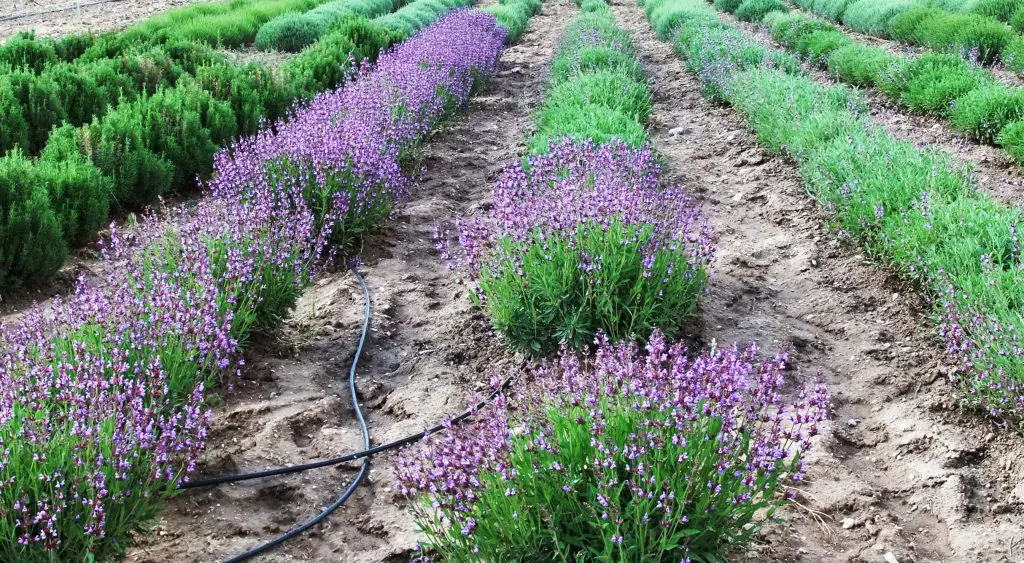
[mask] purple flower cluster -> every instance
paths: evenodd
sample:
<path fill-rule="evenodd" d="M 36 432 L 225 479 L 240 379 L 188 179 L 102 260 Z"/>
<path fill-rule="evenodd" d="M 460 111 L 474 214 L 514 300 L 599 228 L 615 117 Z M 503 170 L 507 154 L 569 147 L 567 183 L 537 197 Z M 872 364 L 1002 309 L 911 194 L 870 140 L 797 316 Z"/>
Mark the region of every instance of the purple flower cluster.
<path fill-rule="evenodd" d="M 73 296 L 31 311 L 18 322 L 0 327 L 0 494 L 0 561 L 49 560 L 56 552 L 69 559 L 114 558 L 128 546 L 130 535 L 158 513 L 158 494 L 170 493 L 193 469 L 205 445 L 209 420 L 204 391 L 220 378 L 236 373 L 243 363 L 240 350 L 253 330 L 272 328 L 291 307 L 336 238 L 336 228 L 349 229 L 348 219 L 376 206 L 375 197 L 400 198 L 410 182 L 401 170 L 399 157 L 444 114 L 467 99 L 476 78 L 495 71 L 505 36 L 491 15 L 456 11 L 361 70 L 355 85 L 318 97 L 289 121 L 246 140 L 216 158 L 217 175 L 200 205 L 113 235 L 104 252 L 107 259 L 101 279 L 80 282 Z"/>
<path fill-rule="evenodd" d="M 692 197 L 680 189 L 659 186 L 660 167 L 650 148 L 632 148 L 618 140 L 600 146 L 589 140 L 567 140 L 554 143 L 549 152 L 507 166 L 493 193 L 494 204 L 488 217 L 459 221 L 457 252 L 440 242 L 441 254 L 467 275 L 477 297 L 493 310 L 507 306 L 510 311 L 541 307 L 545 298 L 527 299 L 531 304 L 513 303 L 525 293 L 558 287 L 556 298 L 566 311 L 542 319 L 554 324 L 545 328 L 533 321 L 512 320 L 504 327 L 501 313 L 495 315 L 497 330 L 517 341 L 512 327 L 530 326 L 530 339 L 560 335 L 565 339 L 589 344 L 599 329 L 615 339 L 636 335 L 644 338 L 656 324 L 668 331 L 693 312 L 704 283 L 704 269 L 715 253 L 710 231 Z M 562 321 L 579 324 L 579 319 L 593 319 L 585 326 L 569 326 Z M 632 297 L 624 299 L 623 287 L 632 288 Z"/>
<path fill-rule="evenodd" d="M 568 353 L 532 372 L 533 382 L 515 401 L 504 399 L 477 415 L 475 424 L 433 436 L 425 443 L 405 452 L 398 462 L 398 492 L 413 500 L 419 522 L 437 555 L 454 558 L 479 551 L 481 560 L 505 560 L 507 547 L 577 559 L 581 545 L 612 560 L 637 560 L 625 554 L 663 553 L 662 559 L 682 559 L 693 553 L 709 559 L 750 537 L 757 525 L 756 512 L 781 505 L 784 484 L 803 479 L 805 468 L 800 458 L 827 415 L 829 396 L 822 384 L 807 388 L 790 403 L 782 398 L 784 354 L 762 363 L 756 359 L 756 348 L 715 350 L 690 358 L 682 344 L 671 345 L 656 331 L 642 354 L 634 345 L 612 344 L 600 336 L 595 357 L 586 361 Z"/>
<path fill-rule="evenodd" d="M 407 194 L 411 180 L 401 169 L 402 154 L 431 129 L 435 123 L 468 98 L 477 79 L 496 71 L 506 34 L 493 17 L 480 11 L 455 10 L 410 40 L 381 56 L 375 65 L 365 65 L 357 71 L 355 84 L 318 96 L 287 123 L 243 141 L 216 156 L 216 189 L 225 193 L 244 193 L 260 185 L 288 183 L 302 189 L 325 222 L 336 222 L 340 237 L 382 217 Z"/>

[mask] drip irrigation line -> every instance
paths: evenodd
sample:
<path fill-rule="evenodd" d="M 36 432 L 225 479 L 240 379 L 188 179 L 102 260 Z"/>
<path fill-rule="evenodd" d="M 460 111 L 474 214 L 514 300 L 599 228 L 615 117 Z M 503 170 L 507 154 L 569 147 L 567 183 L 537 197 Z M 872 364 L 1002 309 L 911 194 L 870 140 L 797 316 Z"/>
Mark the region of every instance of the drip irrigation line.
<path fill-rule="evenodd" d="M 66 7 L 21 14 L 17 14 L 0 17 L 0 22 L 4 22 L 33 17 L 65 12 L 87 7 L 111 3 L 121 2 L 125 0 L 100 0 Z"/>
<path fill-rule="evenodd" d="M 257 547 L 229 559 L 224 563 L 235 563 L 248 560 L 285 542 L 299 535 L 320 522 L 344 504 L 352 495 L 368 474 L 371 457 L 367 456 L 363 460 L 359 471 L 353 480 L 337 499 L 325 508 L 317 515 L 282 535 Z M 369 328 L 372 311 L 372 306 L 368 289 L 364 280 L 354 266 L 351 270 L 361 287 L 365 303 L 362 330 L 349 373 L 349 389 L 353 406 L 361 429 L 364 450 L 370 449 L 370 438 L 369 429 L 362 412 L 358 398 L 356 384 L 356 373 L 359 359 L 365 344 Z"/>
<path fill-rule="evenodd" d="M 354 461 L 420 441 L 427 436 L 441 431 L 451 425 L 458 425 L 475 414 L 508 387 L 511 382 L 511 376 L 502 382 L 501 386 L 486 397 L 462 413 L 452 418 L 447 422 L 441 423 L 422 431 L 391 442 L 361 451 L 322 460 L 284 467 L 275 468 L 259 471 L 221 476 L 179 484 L 179 489 L 190 489 L 201 488 L 262 478 L 292 474 Z"/>

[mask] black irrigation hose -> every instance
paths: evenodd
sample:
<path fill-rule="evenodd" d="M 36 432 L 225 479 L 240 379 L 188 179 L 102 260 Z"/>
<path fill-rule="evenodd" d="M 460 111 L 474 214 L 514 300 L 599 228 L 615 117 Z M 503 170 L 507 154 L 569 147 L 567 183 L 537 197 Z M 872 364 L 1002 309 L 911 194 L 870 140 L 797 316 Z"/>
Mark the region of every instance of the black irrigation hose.
<path fill-rule="evenodd" d="M 359 472 L 354 479 L 336 500 L 314 517 L 276 538 L 257 547 L 229 559 L 224 563 L 233 563 L 245 561 L 277 546 L 299 535 L 320 522 L 344 504 L 351 496 L 367 475 L 370 463 L 370 456 L 363 459 Z M 349 389 L 353 406 L 361 429 L 365 449 L 370 449 L 370 438 L 368 426 L 362 413 L 357 394 L 356 381 L 356 374 L 358 362 L 365 344 L 372 313 L 372 307 L 368 289 L 364 280 L 357 270 L 353 267 L 351 271 L 361 286 L 365 303 L 364 310 L 364 320 L 358 345 L 351 366 L 349 376 Z"/>
<path fill-rule="evenodd" d="M 457 425 L 469 418 L 485 406 L 511 384 L 511 378 L 506 378 L 500 387 L 483 399 L 446 423 L 441 423 L 425 430 L 373 448 L 336 457 L 292 466 L 276 468 L 253 472 L 227 475 L 179 484 L 179 489 L 189 489 L 209 487 L 222 484 L 239 482 L 261 478 L 291 474 L 335 465 L 360 459 L 391 450 L 420 441 L 428 435 L 442 431 L 449 425 Z"/>
<path fill-rule="evenodd" d="M 4 22 L 27 18 L 64 12 L 97 5 L 119 2 L 124 0 L 99 0 L 97 1 L 48 10 L 20 14 L 16 14 L 0 17 L 0 22 Z"/>

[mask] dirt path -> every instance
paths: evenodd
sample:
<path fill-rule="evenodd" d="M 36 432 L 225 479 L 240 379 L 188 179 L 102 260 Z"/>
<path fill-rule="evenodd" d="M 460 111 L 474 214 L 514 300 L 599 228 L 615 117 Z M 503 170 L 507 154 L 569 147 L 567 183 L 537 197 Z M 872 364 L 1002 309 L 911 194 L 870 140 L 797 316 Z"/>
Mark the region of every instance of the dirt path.
<path fill-rule="evenodd" d="M 791 507 L 782 514 L 788 523 L 770 528 L 749 561 L 883 561 L 889 551 L 899 561 L 1019 561 L 1024 546 L 1012 544 L 1024 537 L 1024 440 L 954 408 L 933 329 L 914 299 L 854 249 L 843 247 L 821 227 L 823 217 L 801 188 L 794 164 L 763 152 L 736 111 L 712 105 L 699 94 L 700 86 L 667 44 L 657 40 L 639 8 L 627 0 L 613 6 L 621 24 L 632 32 L 652 78 L 655 102 L 650 131 L 657 149 L 666 156 L 672 178 L 705 200 L 705 210 L 718 237 L 718 255 L 697 338 L 722 344 L 757 340 L 767 352 L 781 345 L 791 351 L 791 381 L 806 381 L 821 373 L 834 394 L 835 420 L 809 457 L 813 469 L 799 499 L 804 508 Z"/>
<path fill-rule="evenodd" d="M 35 30 L 38 35 L 58 37 L 72 33 L 89 31 L 102 32 L 122 29 L 138 21 L 163 11 L 190 3 L 195 0 L 116 0 L 100 3 L 94 0 L 5 0 L 0 3 L 0 41 L 22 31 Z"/>
<path fill-rule="evenodd" d="M 884 94 L 873 88 L 863 90 L 868 102 L 870 114 L 882 128 L 894 137 L 911 141 L 920 146 L 928 145 L 950 153 L 960 162 L 969 164 L 973 169 L 981 190 L 1008 203 L 1024 204 L 1024 175 L 1020 166 L 1001 148 L 976 142 L 964 134 L 953 130 L 947 120 L 937 117 L 912 113 L 894 103 Z M 784 47 L 778 45 L 763 26 L 740 21 L 730 14 L 719 12 L 719 17 L 733 25 L 740 27 L 766 45 L 785 51 Z M 810 74 L 820 82 L 830 84 L 838 83 L 827 73 L 817 69 L 810 69 Z M 902 51 L 889 44 L 889 49 L 904 56 L 908 53 L 904 47 Z M 864 40 L 869 36 L 863 36 L 843 29 L 856 39 Z M 876 38 L 868 42 L 877 45 L 891 42 Z M 1004 78 L 1005 83 L 1021 82 L 1014 77 L 1012 81 Z"/>
<path fill-rule="evenodd" d="M 517 362 L 499 343 L 434 250 L 432 236 L 436 223 L 479 212 L 488 205 L 491 187 L 504 163 L 516 157 L 546 84 L 548 67 L 560 29 L 576 9 L 565 0 L 548 1 L 518 45 L 505 51 L 500 72 L 470 104 L 467 113 L 425 145 L 423 183 L 386 230 L 373 238 L 378 244 L 366 253 L 365 277 L 373 297 L 373 328 L 357 378 L 374 443 L 382 443 L 418 431 L 464 409 L 476 389 L 484 390 L 492 370 Z M 345 385 L 363 310 L 362 296 L 349 274 L 326 275 L 305 294 L 277 344 L 252 358 L 241 389 L 217 410 L 207 460 L 201 475 L 299 462 L 362 449 Z M 129 555 L 133 562 L 210 561 L 222 559 L 268 540 L 317 512 L 340 492 L 354 473 L 354 465 L 270 481 L 233 485 L 183 495 L 172 501 L 156 534 Z M 379 561 L 404 559 L 415 544 L 412 521 L 391 492 L 393 456 L 375 457 L 369 480 L 324 526 L 260 559 L 264 561 L 306 560 L 329 561 Z"/>

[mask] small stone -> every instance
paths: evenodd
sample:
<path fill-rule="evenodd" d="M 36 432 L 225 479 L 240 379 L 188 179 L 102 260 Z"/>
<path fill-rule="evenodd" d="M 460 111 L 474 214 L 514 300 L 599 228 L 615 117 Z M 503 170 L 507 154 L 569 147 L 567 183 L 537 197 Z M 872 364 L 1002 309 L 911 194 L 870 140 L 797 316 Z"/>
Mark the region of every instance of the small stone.
<path fill-rule="evenodd" d="M 856 526 L 857 526 L 858 522 L 852 518 L 844 518 L 841 523 L 842 529 L 847 530 L 851 529 Z"/>
<path fill-rule="evenodd" d="M 895 556 L 892 552 L 886 552 L 883 556 L 884 560 L 888 563 L 899 563 L 898 559 Z"/>
<path fill-rule="evenodd" d="M 849 419 L 846 424 L 851 428 L 855 427 L 859 424 L 859 420 L 855 419 Z"/>

